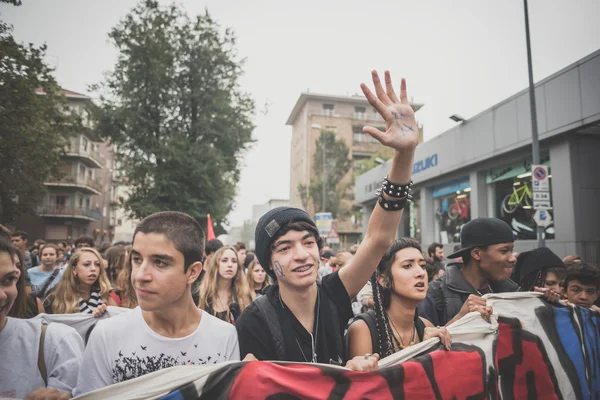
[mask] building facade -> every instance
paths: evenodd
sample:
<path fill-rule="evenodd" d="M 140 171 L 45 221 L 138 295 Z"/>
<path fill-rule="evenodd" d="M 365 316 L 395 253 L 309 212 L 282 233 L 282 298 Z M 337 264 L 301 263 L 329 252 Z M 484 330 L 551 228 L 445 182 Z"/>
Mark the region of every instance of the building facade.
<path fill-rule="evenodd" d="M 354 165 L 359 161 L 364 160 L 383 150 L 383 146 L 361 130 L 367 125 L 378 127 L 385 127 L 384 121 L 375 110 L 362 95 L 348 96 L 338 96 L 309 93 L 302 93 L 298 99 L 286 123 L 292 126 L 291 155 L 290 198 L 290 206 L 302 208 L 312 215 L 321 210 L 314 210 L 310 204 L 303 204 L 298 189 L 299 185 L 309 185 L 313 179 L 320 179 L 314 176 L 313 160 L 317 147 L 317 142 L 322 130 L 335 132 L 337 138 L 343 139 L 348 147 Z M 340 235 L 340 247 L 345 248 L 360 241 L 362 230 L 362 218 L 355 216 L 345 220 L 334 220 L 334 226 Z M 352 180 L 353 172 L 349 171 L 343 180 Z M 416 112 L 423 104 L 411 104 Z M 423 130 L 419 128 L 419 141 L 422 142 Z M 353 201 L 350 206 L 357 207 Z"/>
<path fill-rule="evenodd" d="M 460 240 L 460 229 L 468 220 L 483 216 L 501 218 L 511 226 L 516 238 L 515 251 L 522 251 L 537 247 L 536 225 L 533 219 L 531 168 L 532 161 L 530 100 L 528 89 L 519 93 L 417 147 L 413 175 L 415 199 L 403 216 L 398 235 L 414 237 L 425 246 L 435 241 L 445 245 L 447 255 Z M 552 208 L 548 211 L 552 222 L 545 230 L 546 245 L 560 256 L 578 254 L 591 263 L 600 262 L 600 213 L 597 204 L 600 193 L 600 79 L 600 50 L 537 83 L 535 90 L 542 164 L 549 168 L 550 193 Z M 375 191 L 380 185 L 390 166 L 388 162 L 358 177 L 355 187 L 356 200 L 362 204 L 366 221 L 372 212 L 376 199 Z"/>
<path fill-rule="evenodd" d="M 28 232 L 31 244 L 37 238 L 53 242 L 66 240 L 71 241 L 82 235 L 93 235 L 98 245 L 106 241 L 110 241 L 111 232 L 109 228 L 110 212 L 109 202 L 111 183 L 110 157 L 108 155 L 108 147 L 93 131 L 87 108 L 90 97 L 63 89 L 62 94 L 66 97 L 70 111 L 80 116 L 83 124 L 82 131 L 72 136 L 65 154 L 62 158 L 61 172 L 63 176 L 59 179 L 54 178 L 44 182 L 46 194 L 36 210 L 36 215 L 25 215 L 18 218 L 15 225 L 19 229 Z"/>

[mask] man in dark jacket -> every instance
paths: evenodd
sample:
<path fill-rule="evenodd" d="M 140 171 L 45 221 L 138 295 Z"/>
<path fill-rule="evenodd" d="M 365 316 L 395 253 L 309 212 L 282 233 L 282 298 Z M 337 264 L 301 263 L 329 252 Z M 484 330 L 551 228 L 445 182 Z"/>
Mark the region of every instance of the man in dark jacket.
<path fill-rule="evenodd" d="M 513 292 L 517 290 L 517 285 L 509 279 L 511 275 L 516 259 L 513 254 L 513 232 L 509 225 L 499 219 L 491 218 L 477 218 L 464 225 L 461 234 L 461 249 L 448 257 L 452 259 L 462 257 L 464 263 L 462 267 L 456 264 L 447 264 L 445 276 L 430 283 L 426 299 L 420 303 L 418 308 L 420 316 L 430 321 L 435 325 L 448 325 L 470 312 L 480 312 L 485 319 L 489 319 L 493 311 L 481 296 L 487 293 Z"/>

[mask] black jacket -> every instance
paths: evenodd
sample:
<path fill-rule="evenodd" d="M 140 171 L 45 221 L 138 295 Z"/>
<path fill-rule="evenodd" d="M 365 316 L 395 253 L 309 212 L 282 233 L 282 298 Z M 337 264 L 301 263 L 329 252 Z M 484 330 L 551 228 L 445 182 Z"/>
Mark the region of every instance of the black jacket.
<path fill-rule="evenodd" d="M 444 276 L 429 283 L 429 286 L 426 299 L 421 302 L 418 306 L 419 315 L 438 326 L 442 326 L 449 322 L 453 317 L 457 315 L 469 296 L 477 293 L 471 284 L 466 280 L 457 264 L 447 264 Z M 513 292 L 518 290 L 517 284 L 510 280 L 504 281 L 490 281 L 489 284 L 494 293 Z"/>

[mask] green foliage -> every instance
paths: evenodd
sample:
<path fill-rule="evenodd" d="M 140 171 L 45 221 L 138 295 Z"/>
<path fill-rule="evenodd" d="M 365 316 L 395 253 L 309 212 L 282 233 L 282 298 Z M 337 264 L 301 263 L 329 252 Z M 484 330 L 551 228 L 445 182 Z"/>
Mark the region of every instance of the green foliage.
<path fill-rule="evenodd" d="M 175 5 L 161 7 L 156 0 L 146 0 L 139 3 L 108 35 L 119 52 L 116 64 L 103 83 L 94 88 L 102 92 L 101 105 L 96 111 L 99 132 L 118 146 L 117 156 L 120 168 L 130 187 L 131 195 L 123 204 L 132 216 L 139 219 L 161 210 L 185 211 L 204 223 L 208 212 L 216 222 L 222 223 L 231 209 L 240 173 L 242 155 L 252 142 L 254 103 L 249 96 L 241 90 L 238 82 L 242 72 L 242 62 L 237 59 L 234 34 L 228 29 L 223 32 L 207 12 L 192 20 Z"/>
<path fill-rule="evenodd" d="M 9 223 L 21 214 L 34 212 L 34 207 L 40 203 L 45 193 L 43 182 L 52 177 L 60 177 L 61 156 L 64 152 L 70 134 L 80 129 L 79 121 L 69 113 L 65 112 L 66 100 L 60 93 L 60 89 L 52 75 L 52 69 L 44 63 L 46 46 L 23 45 L 16 42 L 8 25 L 0 20 L 0 102 L 0 223 Z M 40 88 L 44 94 L 36 93 Z"/>
<path fill-rule="evenodd" d="M 356 161 L 354 164 L 353 171 L 355 178 L 370 170 L 374 168 L 381 163 L 377 161 L 386 161 L 392 158 L 393 154 L 393 149 L 388 147 L 380 146 L 377 152 L 370 157 L 362 160 Z"/>
<path fill-rule="evenodd" d="M 336 139 L 335 133 L 330 131 L 322 131 L 316 143 L 316 150 L 313 157 L 313 179 L 309 185 L 301 184 L 297 187 L 304 209 L 312 209 L 316 212 L 324 211 L 331 212 L 334 218 L 347 218 L 351 213 L 351 206 L 348 202 L 353 199 L 352 189 L 354 183 L 353 179 L 343 181 L 344 176 L 352 169 L 352 161 L 349 157 L 349 149 L 343 139 Z M 322 210 L 323 166 L 326 172 L 326 210 Z M 325 164 L 323 164 L 323 142 L 325 146 Z"/>

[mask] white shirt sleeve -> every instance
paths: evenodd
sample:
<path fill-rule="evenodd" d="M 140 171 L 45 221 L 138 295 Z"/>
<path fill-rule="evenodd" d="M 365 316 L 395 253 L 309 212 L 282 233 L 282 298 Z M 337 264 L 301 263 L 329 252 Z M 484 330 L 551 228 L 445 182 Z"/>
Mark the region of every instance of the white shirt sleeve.
<path fill-rule="evenodd" d="M 77 396 L 111 385 L 113 381 L 108 349 L 106 347 L 105 332 L 103 328 L 103 321 L 100 321 L 92 331 L 85 349 L 77 383 L 73 396 Z"/>
<path fill-rule="evenodd" d="M 44 360 L 46 364 L 46 368 L 49 388 L 55 388 L 60 391 L 71 393 L 76 385 L 84 348 L 84 344 L 80 335 L 73 329 L 61 324 L 54 323 L 48 325 L 45 338 L 44 347 Z"/>
<path fill-rule="evenodd" d="M 357 301 L 361 303 L 364 307 L 368 307 L 368 300 L 373 297 L 373 292 L 370 280 L 360 291 L 357 296 Z"/>

